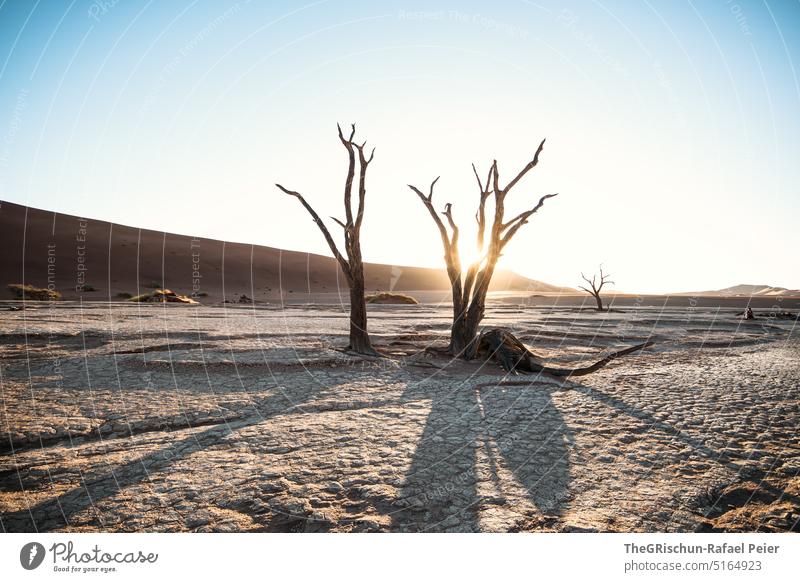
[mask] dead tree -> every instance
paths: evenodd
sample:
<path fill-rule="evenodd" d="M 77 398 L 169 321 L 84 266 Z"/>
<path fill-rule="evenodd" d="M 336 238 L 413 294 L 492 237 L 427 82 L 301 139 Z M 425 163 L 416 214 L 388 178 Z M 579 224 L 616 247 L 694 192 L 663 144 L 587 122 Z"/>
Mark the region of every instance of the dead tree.
<path fill-rule="evenodd" d="M 614 284 L 614 282 L 609 280 L 610 275 L 603 272 L 603 268 L 600 264 L 600 279 L 598 285 L 597 278 L 597 274 L 593 274 L 591 281 L 582 273 L 581 274 L 582 279 L 588 284 L 590 288 L 580 286 L 579 288 L 593 296 L 596 302 L 598 311 L 605 311 L 600 294 L 602 289 L 605 284 Z"/>
<path fill-rule="evenodd" d="M 653 345 L 655 342 L 649 341 L 613 352 L 589 365 L 570 368 L 548 366 L 511 333 L 502 329 L 492 329 L 480 335 L 478 342 L 478 354 L 498 362 L 503 369 L 512 374 L 525 373 L 541 373 L 564 377 L 587 375 L 596 371 L 618 358 L 644 349 Z M 496 381 L 486 384 L 482 384 L 477 386 L 497 385 Z M 504 385 L 515 385 L 515 383 L 504 382 Z"/>
<path fill-rule="evenodd" d="M 337 123 L 339 139 L 347 150 L 349 161 L 344 190 L 344 199 L 345 217 L 344 221 L 331 217 L 343 229 L 346 258 L 342 255 L 329 231 L 319 216 L 300 193 L 275 184 L 281 191 L 297 198 L 310 215 L 321 231 L 330 249 L 342 270 L 350 290 L 350 311 L 349 350 L 366 355 L 378 355 L 372 346 L 367 329 L 364 272 L 360 241 L 360 234 L 364 213 L 366 190 L 366 173 L 374 155 L 374 147 L 368 158 L 364 153 L 366 142 L 359 144 L 353 141 L 355 134 L 355 124 L 351 125 L 351 133 L 346 139 Z M 352 204 L 352 194 L 356 168 L 356 157 L 358 157 L 359 173 L 357 191 L 358 205 L 354 216 Z"/>
<path fill-rule="evenodd" d="M 446 219 L 447 226 L 435 210 L 432 199 L 434 187 L 439 178 L 434 179 L 427 195 L 414 186 L 408 185 L 419 197 L 427 209 L 439 231 L 444 249 L 444 255 L 448 276 L 452 287 L 453 319 L 448 353 L 468 360 L 476 356 L 478 329 L 484 315 L 487 292 L 498 261 L 505 247 L 529 218 L 541 208 L 546 200 L 558 194 L 543 195 L 535 206 L 515 216 L 509 220 L 505 220 L 505 199 L 510 190 L 531 170 L 537 165 L 545 143 L 543 139 L 531 160 L 505 186 L 501 186 L 497 161 L 493 161 L 485 181 L 482 181 L 474 164 L 473 169 L 480 191 L 480 195 L 476 219 L 478 227 L 476 243 L 479 257 L 463 274 L 459 251 L 459 230 L 452 215 L 452 204 L 447 203 L 442 214 Z M 494 214 L 491 224 L 487 224 L 486 203 L 493 194 Z"/>

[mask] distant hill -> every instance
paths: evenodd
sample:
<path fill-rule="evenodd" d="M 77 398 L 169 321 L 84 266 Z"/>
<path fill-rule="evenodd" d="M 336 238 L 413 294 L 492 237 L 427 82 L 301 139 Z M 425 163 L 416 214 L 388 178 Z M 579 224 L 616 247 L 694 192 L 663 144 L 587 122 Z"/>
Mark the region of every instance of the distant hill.
<path fill-rule="evenodd" d="M 800 297 L 800 290 L 794 290 L 781 287 L 766 285 L 741 284 L 718 290 L 687 293 L 680 293 L 679 295 L 707 296 L 724 297 Z"/>
<path fill-rule="evenodd" d="M 187 295 L 195 291 L 208 294 L 200 302 L 212 302 L 237 298 L 242 294 L 262 300 L 279 297 L 303 299 L 302 295 L 312 293 L 332 293 L 347 286 L 333 258 L 309 253 L 160 232 L 56 213 L 0 201 L 0 297 L 12 298 L 6 285 L 22 282 L 42 287 L 52 283 L 65 299 L 102 300 L 114 299 L 121 293 L 138 294 L 157 284 Z M 449 290 L 449 283 L 444 269 L 437 269 L 367 263 L 365 267 L 367 291 L 406 291 Z M 537 293 L 575 293 L 573 289 L 559 287 L 520 276 L 510 271 L 498 271 L 493 278 L 491 290 Z M 319 236 L 318 232 L 310 231 L 308 236 Z"/>

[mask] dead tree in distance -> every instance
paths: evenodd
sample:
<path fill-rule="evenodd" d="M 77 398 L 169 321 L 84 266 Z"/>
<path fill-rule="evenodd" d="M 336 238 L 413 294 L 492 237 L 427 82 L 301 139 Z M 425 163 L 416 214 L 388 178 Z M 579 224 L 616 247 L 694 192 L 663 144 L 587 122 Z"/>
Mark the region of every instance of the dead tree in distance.
<path fill-rule="evenodd" d="M 542 196 L 534 207 L 515 216 L 509 220 L 505 220 L 505 200 L 508 193 L 537 164 L 546 140 L 542 140 L 533 157 L 505 186 L 501 186 L 497 160 L 493 161 L 485 181 L 482 181 L 474 164 L 472 166 L 480 192 L 479 202 L 476 217 L 478 227 L 476 243 L 479 257 L 463 274 L 459 251 L 459 230 L 452 215 L 452 204 L 447 203 L 442 214 L 447 219 L 447 227 L 433 206 L 433 192 L 438 176 L 431 184 L 427 195 L 409 183 L 410 188 L 416 193 L 427 209 L 439 231 L 444 249 L 444 258 L 449 279 L 452 287 L 453 319 L 448 353 L 469 360 L 476 355 L 479 326 L 484 316 L 487 292 L 498 261 L 505 247 L 529 218 L 539 210 L 547 199 L 558 194 L 549 194 Z M 486 203 L 492 194 L 494 199 L 494 214 L 491 224 L 487 224 Z"/>
<path fill-rule="evenodd" d="M 361 252 L 360 235 L 364 212 L 366 192 L 366 173 L 374 155 L 374 147 L 368 158 L 364 153 L 366 142 L 359 144 L 353 141 L 355 134 L 355 124 L 351 125 L 350 137 L 345 138 L 341 128 L 337 123 L 339 139 L 347 150 L 349 161 L 344 190 L 344 199 L 345 217 L 344 221 L 331 217 L 343 229 L 346 258 L 342 255 L 329 231 L 319 216 L 300 193 L 288 189 L 280 184 L 276 184 L 277 188 L 289 195 L 297 198 L 310 215 L 321 231 L 330 249 L 342 270 L 350 290 L 350 311 L 349 350 L 366 355 L 378 355 L 372 346 L 367 329 L 367 318 L 363 261 Z M 357 192 L 358 204 L 354 215 L 352 204 L 353 183 L 355 179 L 356 163 L 356 155 L 358 159 L 359 172 Z"/>
<path fill-rule="evenodd" d="M 604 285 L 609 284 L 614 284 L 614 282 L 608 279 L 610 275 L 603 272 L 603 268 L 600 264 L 600 278 L 598 283 L 597 278 L 597 274 L 594 273 L 590 281 L 582 272 L 581 275 L 582 279 L 589 285 L 589 288 L 582 286 L 578 287 L 593 296 L 596 302 L 598 311 L 605 311 L 600 294 Z"/>

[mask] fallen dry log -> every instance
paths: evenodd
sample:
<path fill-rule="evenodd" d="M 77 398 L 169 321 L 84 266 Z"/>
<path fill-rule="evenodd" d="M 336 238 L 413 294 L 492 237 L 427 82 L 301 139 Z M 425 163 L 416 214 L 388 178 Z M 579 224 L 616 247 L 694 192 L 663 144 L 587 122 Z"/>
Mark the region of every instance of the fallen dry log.
<path fill-rule="evenodd" d="M 552 367 L 542 364 L 536 356 L 520 341 L 512 334 L 506 330 L 500 329 L 491 329 L 481 334 L 478 340 L 477 356 L 495 360 L 507 371 L 514 374 L 521 372 L 536 373 L 544 373 L 561 377 L 585 375 L 596 371 L 620 357 L 643 349 L 655 343 L 648 341 L 610 354 L 591 365 L 572 368 L 562 368 Z"/>

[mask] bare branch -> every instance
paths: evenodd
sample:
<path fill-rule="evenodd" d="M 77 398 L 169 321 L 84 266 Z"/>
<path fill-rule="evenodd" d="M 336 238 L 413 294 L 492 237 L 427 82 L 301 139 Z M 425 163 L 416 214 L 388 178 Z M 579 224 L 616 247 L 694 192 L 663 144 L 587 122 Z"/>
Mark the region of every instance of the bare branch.
<path fill-rule="evenodd" d="M 485 187 L 482 183 L 476 169 L 475 164 L 472 164 L 473 171 L 479 186 L 480 194 L 479 206 L 476 212 L 476 221 L 478 225 L 476 240 L 478 252 L 482 252 L 484 243 L 486 221 L 485 214 L 485 202 L 489 195 L 489 184 L 495 167 L 494 163 L 490 168 L 489 172 L 487 176 Z"/>
<path fill-rule="evenodd" d="M 600 270 L 600 285 L 597 290 L 598 292 L 602 289 L 605 284 L 616 284 L 608 278 L 612 275 L 603 272 L 603 267 L 601 263 L 599 270 Z"/>
<path fill-rule="evenodd" d="M 353 218 L 351 204 L 352 188 L 355 172 L 355 153 L 353 139 L 355 132 L 355 124 L 351 124 L 352 131 L 349 138 L 345 140 L 341 128 L 337 122 L 337 127 L 340 140 L 348 151 L 349 162 L 344 191 L 344 201 L 347 225 L 353 225 Z"/>
<path fill-rule="evenodd" d="M 492 176 L 494 171 L 496 171 L 496 163 L 491 166 L 486 179 L 485 185 L 482 190 L 488 197 L 489 191 L 489 187 Z"/>
<path fill-rule="evenodd" d="M 485 185 L 481 180 L 478 174 L 477 169 L 473 162 L 472 167 L 479 189 L 482 194 L 488 195 L 490 182 L 492 177 L 495 166 L 495 164 L 492 164 L 486 178 Z"/>
<path fill-rule="evenodd" d="M 409 188 L 415 192 L 428 210 L 436 225 L 439 230 L 447 256 L 451 251 L 450 240 L 445 226 L 441 219 L 438 215 L 432 204 L 433 189 L 439 178 L 438 177 L 431 183 L 430 190 L 430 194 L 427 196 L 414 186 L 409 184 Z"/>
<path fill-rule="evenodd" d="M 451 244 L 451 248 L 457 251 L 458 240 L 459 234 L 459 230 L 453 219 L 451 210 L 453 205 L 450 203 L 446 203 L 444 212 L 442 213 L 447 219 L 452 231 Z"/>
<path fill-rule="evenodd" d="M 536 206 L 529 210 L 520 214 L 516 217 L 507 223 L 502 225 L 501 232 L 505 232 L 505 234 L 501 240 L 501 248 L 505 246 L 522 226 L 527 223 L 527 220 L 543 206 L 545 200 L 559 195 L 556 193 L 542 196 Z"/>
<path fill-rule="evenodd" d="M 483 258 L 478 258 L 469 267 L 464 280 L 463 289 L 463 296 L 462 301 L 465 306 L 469 299 L 478 272 L 483 261 Z"/>
<path fill-rule="evenodd" d="M 536 206 L 532 209 L 521 213 L 506 223 L 502 225 L 502 230 L 505 230 L 516 222 L 520 220 L 524 220 L 532 214 L 538 211 L 538 209 L 542 207 L 543 204 L 546 199 L 554 197 L 558 195 L 558 193 L 545 195 L 541 198 Z"/>
<path fill-rule="evenodd" d="M 349 283 L 351 281 L 352 275 L 349 262 L 345 259 L 339 251 L 330 233 L 324 223 L 314 209 L 308 203 L 301 194 L 295 191 L 291 191 L 276 182 L 275 186 L 286 194 L 297 198 L 310 215 L 321 231 L 331 251 L 336 259 L 339 263 Z"/>
<path fill-rule="evenodd" d="M 351 133 L 349 138 L 345 139 L 340 126 L 337 122 L 337 126 L 339 137 L 343 144 L 352 143 L 355 133 L 355 123 L 351 124 Z"/>
<path fill-rule="evenodd" d="M 445 260 L 447 267 L 447 272 L 454 289 L 454 298 L 460 300 L 461 296 L 461 272 L 460 259 L 457 246 L 458 242 L 458 230 L 452 218 L 450 210 L 452 206 L 447 203 L 444 213 L 453 231 L 452 240 L 448 235 L 447 229 L 439 216 L 433 206 L 432 200 L 434 187 L 440 177 L 437 177 L 431 184 L 429 193 L 427 196 L 414 186 L 409 184 L 409 188 L 415 192 L 428 210 L 436 225 L 439 231 L 445 253 Z"/>
<path fill-rule="evenodd" d="M 358 149 L 360 170 L 359 175 L 358 208 L 355 223 L 355 231 L 358 232 L 362 223 L 364 213 L 366 189 L 365 185 L 367 168 L 373 158 L 375 149 L 373 149 L 369 159 L 365 158 L 364 151 L 365 142 L 360 145 L 355 144 L 355 147 Z"/>
<path fill-rule="evenodd" d="M 430 186 L 428 198 L 428 201 L 431 202 L 435 185 L 438 181 L 440 178 L 440 176 L 437 176 L 437 178 L 433 180 Z"/>
<path fill-rule="evenodd" d="M 478 174 L 476 167 L 474 163 L 472 163 L 472 169 L 478 184 L 479 190 L 483 193 L 485 189 L 483 187 L 482 182 Z"/>
<path fill-rule="evenodd" d="M 584 281 L 589 285 L 590 285 L 593 291 L 589 291 L 586 289 L 582 287 L 581 288 L 588 292 L 592 293 L 596 291 L 595 284 L 596 277 L 594 274 L 592 280 L 590 280 L 582 273 L 581 272 L 581 276 Z"/>
<path fill-rule="evenodd" d="M 408 187 L 413 191 L 420 197 L 423 202 L 429 201 L 428 197 L 424 194 L 416 187 L 408 183 Z"/>
<path fill-rule="evenodd" d="M 499 257 L 499 239 L 504 213 L 504 202 L 505 192 L 499 188 L 499 172 L 497 160 L 493 160 L 490 172 L 492 179 L 493 187 L 495 198 L 495 207 L 493 223 L 490 235 L 489 254 L 493 256 L 494 263 Z M 479 273 L 480 284 L 484 283 L 484 276 L 487 275 L 491 276 L 488 271 L 484 273 L 485 269 Z"/>
<path fill-rule="evenodd" d="M 504 208 L 504 200 L 507 194 L 525 175 L 529 171 L 538 164 L 539 158 L 544 146 L 545 140 L 542 140 L 535 153 L 534 157 L 502 190 L 499 185 L 499 174 L 496 159 L 493 164 L 494 173 L 493 178 L 493 187 L 495 194 L 495 219 L 492 233 L 493 243 L 497 238 L 496 252 L 508 243 L 519 228 L 526 222 L 527 218 L 538 210 L 546 198 L 556 195 L 549 195 L 540 199 L 539 204 L 532 210 L 518 216 L 508 223 L 503 224 Z M 500 239 L 501 232 L 508 231 L 505 237 Z"/>
<path fill-rule="evenodd" d="M 503 190 L 506 192 L 510 191 L 526 174 L 538 164 L 539 158 L 544 146 L 546 140 L 544 138 L 538 147 L 533 159 L 521 170 L 515 178 L 511 180 L 508 184 Z"/>
<path fill-rule="evenodd" d="M 496 171 L 496 160 L 490 167 L 486 180 L 485 185 L 482 185 L 473 163 L 473 167 L 481 191 L 478 209 L 476 212 L 476 219 L 478 226 L 476 237 L 476 246 L 478 253 L 483 253 L 484 249 L 486 225 L 486 214 L 485 209 L 486 201 L 490 195 L 489 184 Z M 474 261 L 468 269 L 464 280 L 462 301 L 465 306 L 468 302 L 485 256 Z"/>

